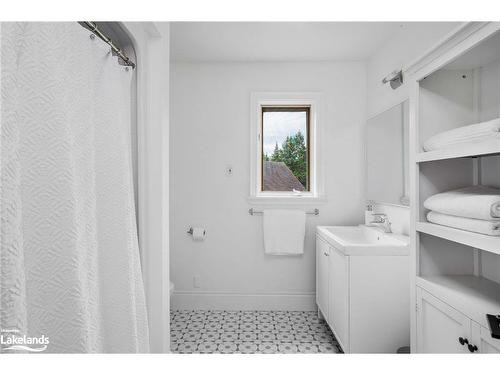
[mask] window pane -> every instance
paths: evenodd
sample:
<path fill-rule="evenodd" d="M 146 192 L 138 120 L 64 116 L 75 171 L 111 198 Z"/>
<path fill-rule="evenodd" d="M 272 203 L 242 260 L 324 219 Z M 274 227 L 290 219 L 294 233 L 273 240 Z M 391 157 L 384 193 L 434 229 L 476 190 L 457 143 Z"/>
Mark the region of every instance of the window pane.
<path fill-rule="evenodd" d="M 263 152 L 262 159 L 262 191 L 309 191 L 309 163 L 308 136 L 309 108 L 282 108 L 264 107 L 262 115 L 262 148 Z"/>

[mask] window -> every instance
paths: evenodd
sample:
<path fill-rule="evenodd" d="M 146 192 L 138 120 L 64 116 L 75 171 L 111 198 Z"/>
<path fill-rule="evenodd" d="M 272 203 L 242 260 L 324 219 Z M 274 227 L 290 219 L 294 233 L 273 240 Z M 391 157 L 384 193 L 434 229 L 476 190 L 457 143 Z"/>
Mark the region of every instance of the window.
<path fill-rule="evenodd" d="M 274 202 L 278 200 L 284 203 L 289 201 L 306 203 L 312 199 L 316 202 L 322 195 L 321 165 L 318 161 L 320 154 L 319 133 L 321 129 L 319 125 L 321 96 L 317 93 L 253 93 L 251 97 L 251 127 L 250 192 L 250 202 L 255 198 L 255 203 Z"/>
<path fill-rule="evenodd" d="M 296 192 L 310 191 L 309 141 L 310 111 L 310 106 L 261 106 L 261 181 L 260 185 L 261 191 Z"/>

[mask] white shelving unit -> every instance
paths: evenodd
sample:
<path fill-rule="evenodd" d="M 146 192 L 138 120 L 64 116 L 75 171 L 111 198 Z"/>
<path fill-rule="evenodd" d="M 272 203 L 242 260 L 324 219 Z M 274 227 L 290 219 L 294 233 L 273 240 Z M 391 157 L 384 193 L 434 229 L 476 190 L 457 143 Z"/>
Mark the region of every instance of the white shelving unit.
<path fill-rule="evenodd" d="M 474 157 L 481 157 L 493 155 L 498 155 L 500 152 L 500 140 L 493 140 L 493 141 L 474 144 L 459 147 L 452 149 L 438 150 L 427 152 L 419 152 L 416 156 L 416 162 L 419 163 L 429 162 L 448 159 Z"/>
<path fill-rule="evenodd" d="M 418 222 L 416 225 L 416 229 L 419 233 L 423 233 L 466 245 L 477 249 L 487 251 L 496 254 L 500 254 L 500 237 L 481 234 L 449 227 L 427 222 Z"/>
<path fill-rule="evenodd" d="M 500 22 L 471 22 L 452 33 L 423 57 L 407 69 L 407 80 L 410 84 L 410 184 L 411 218 L 410 222 L 411 260 L 411 299 L 413 306 L 411 315 L 411 352 L 500 352 L 500 340 L 490 338 L 486 314 L 500 314 L 500 237 L 485 235 L 430 223 L 426 219 L 427 210 L 422 206 L 425 199 L 437 193 L 470 185 L 480 184 L 500 186 L 500 139 L 441 150 L 425 152 L 421 146 L 429 137 L 447 130 L 500 117 Z M 463 344 L 465 338 L 469 344 Z"/>

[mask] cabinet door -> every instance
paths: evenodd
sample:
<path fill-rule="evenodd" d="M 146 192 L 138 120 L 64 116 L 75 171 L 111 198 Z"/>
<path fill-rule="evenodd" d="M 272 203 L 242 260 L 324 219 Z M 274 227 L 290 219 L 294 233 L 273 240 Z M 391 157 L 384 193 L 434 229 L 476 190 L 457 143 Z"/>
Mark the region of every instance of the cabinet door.
<path fill-rule="evenodd" d="M 459 338 L 466 339 L 471 343 L 471 320 L 450 306 L 439 300 L 422 289 L 417 287 L 417 349 L 419 353 L 470 353 L 466 345 L 460 345 Z"/>
<path fill-rule="evenodd" d="M 329 323 L 345 353 L 350 353 L 349 338 L 349 258 L 335 248 L 331 248 L 330 257 L 330 305 L 330 309 Z"/>
<path fill-rule="evenodd" d="M 481 326 L 477 323 L 473 321 L 472 324 L 472 341 L 473 345 L 476 345 L 478 349 L 477 353 L 492 354 L 500 354 L 500 339 L 496 339 L 492 337 L 490 330 L 485 328 Z"/>
<path fill-rule="evenodd" d="M 328 319 L 329 309 L 328 311 L 329 305 L 329 281 L 328 283 L 329 275 L 329 264 L 328 260 L 330 251 L 329 246 L 326 242 L 319 237 L 317 237 L 316 242 L 316 302 L 325 319 Z"/>

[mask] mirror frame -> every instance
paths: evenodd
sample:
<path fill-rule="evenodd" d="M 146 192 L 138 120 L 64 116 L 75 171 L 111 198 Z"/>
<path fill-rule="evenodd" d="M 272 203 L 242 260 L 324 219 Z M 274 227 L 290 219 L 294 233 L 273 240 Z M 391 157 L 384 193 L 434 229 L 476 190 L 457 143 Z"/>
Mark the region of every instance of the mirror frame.
<path fill-rule="evenodd" d="M 409 208 L 410 204 L 409 191 L 409 99 L 405 97 L 405 99 L 385 109 L 366 119 L 363 131 L 364 165 L 365 191 L 365 196 L 366 204 L 381 204 L 393 206 Z M 367 147 L 368 137 L 367 133 L 368 127 L 368 121 L 392 109 L 402 105 L 403 107 L 402 130 L 403 140 L 402 138 L 403 146 L 403 190 L 402 194 L 399 198 L 399 203 L 381 201 L 368 198 L 368 172 L 367 165 L 368 157 L 367 153 L 368 149 Z"/>

